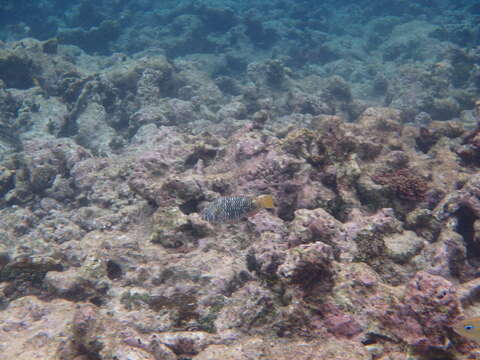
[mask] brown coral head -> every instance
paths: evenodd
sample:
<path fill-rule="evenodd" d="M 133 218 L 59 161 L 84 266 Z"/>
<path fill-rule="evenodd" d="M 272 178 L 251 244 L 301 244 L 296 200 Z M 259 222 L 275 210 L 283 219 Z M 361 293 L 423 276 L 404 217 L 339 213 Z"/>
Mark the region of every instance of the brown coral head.
<path fill-rule="evenodd" d="M 403 200 L 414 201 L 422 201 L 425 197 L 428 187 L 426 179 L 420 175 L 414 170 L 410 168 L 401 168 L 401 169 L 379 173 L 372 176 L 373 181 L 378 184 L 391 186 L 395 191 L 398 197 Z"/>

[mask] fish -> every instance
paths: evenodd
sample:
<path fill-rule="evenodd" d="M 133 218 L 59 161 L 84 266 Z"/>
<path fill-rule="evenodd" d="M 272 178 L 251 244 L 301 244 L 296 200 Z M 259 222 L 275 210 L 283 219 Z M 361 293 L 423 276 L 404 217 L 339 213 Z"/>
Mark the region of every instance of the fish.
<path fill-rule="evenodd" d="M 474 318 L 469 318 L 460 321 L 454 324 L 453 328 L 455 332 L 469 339 L 474 340 L 480 343 L 480 317 L 472 317 Z"/>
<path fill-rule="evenodd" d="M 261 195 L 256 197 L 243 196 L 221 197 L 214 200 L 210 205 L 203 209 L 200 215 L 202 219 L 211 223 L 218 223 L 235 222 L 244 217 L 252 216 L 262 209 L 266 208 L 270 209 L 274 207 L 274 203 L 272 195 Z"/>

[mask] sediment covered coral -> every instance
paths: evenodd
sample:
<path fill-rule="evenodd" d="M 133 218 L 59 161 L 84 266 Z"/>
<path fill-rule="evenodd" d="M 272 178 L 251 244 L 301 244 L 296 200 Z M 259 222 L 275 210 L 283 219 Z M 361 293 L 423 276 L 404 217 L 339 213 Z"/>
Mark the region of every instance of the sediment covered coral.
<path fill-rule="evenodd" d="M 478 83 L 477 50 L 460 48 L 469 38 L 446 40 L 442 26 L 411 18 L 419 12 L 430 16 L 439 5 L 396 3 L 346 13 L 341 1 L 339 12 L 330 12 L 325 4 L 305 13 L 306 1 L 290 8 L 283 2 L 264 4 L 261 13 L 237 3 L 227 7 L 185 2 L 148 11 L 149 2 L 113 1 L 94 4 L 86 0 L 63 14 L 64 28 L 36 27 L 33 19 L 7 31 L 13 39 L 21 33 L 58 35 L 58 40 L 25 39 L 0 45 L 0 316 L 0 349 L 4 357 L 23 359 L 241 359 L 245 358 L 306 359 L 453 359 L 470 348 L 448 328 L 460 317 L 478 314 L 477 268 L 480 261 L 480 182 L 478 174 L 478 129 L 471 126 L 478 118 L 474 96 Z M 254 196 L 272 194 L 275 207 L 253 212 L 233 223 L 209 224 L 198 214 L 219 196 Z M 366 37 L 341 27 L 345 21 L 367 23 Z M 93 10 L 97 16 L 85 20 L 82 14 Z M 439 24 L 455 15 L 438 15 Z M 367 11 L 383 17 L 371 22 Z M 12 15 L 11 2 L 2 7 Z M 404 30 L 413 27 L 418 36 Z"/>

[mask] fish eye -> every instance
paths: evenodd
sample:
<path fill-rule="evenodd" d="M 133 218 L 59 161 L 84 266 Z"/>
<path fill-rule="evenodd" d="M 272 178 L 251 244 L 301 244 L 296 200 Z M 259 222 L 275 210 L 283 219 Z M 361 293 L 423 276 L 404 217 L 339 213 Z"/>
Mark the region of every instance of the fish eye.
<path fill-rule="evenodd" d="M 468 331 L 473 329 L 475 327 L 471 325 L 466 325 L 465 324 L 464 329 Z"/>

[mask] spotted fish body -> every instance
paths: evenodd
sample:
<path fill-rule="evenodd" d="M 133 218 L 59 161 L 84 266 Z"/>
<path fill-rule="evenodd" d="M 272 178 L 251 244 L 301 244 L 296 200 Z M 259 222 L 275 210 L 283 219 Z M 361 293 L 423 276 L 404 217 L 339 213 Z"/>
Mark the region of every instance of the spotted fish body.
<path fill-rule="evenodd" d="M 239 220 L 243 217 L 252 215 L 262 208 L 269 208 L 273 207 L 273 204 L 271 195 L 263 195 L 256 198 L 242 196 L 222 197 L 215 200 L 201 212 L 202 219 L 212 223 L 234 222 Z"/>
<path fill-rule="evenodd" d="M 474 317 L 457 322 L 452 328 L 459 334 L 465 337 L 480 343 L 480 317 Z"/>

